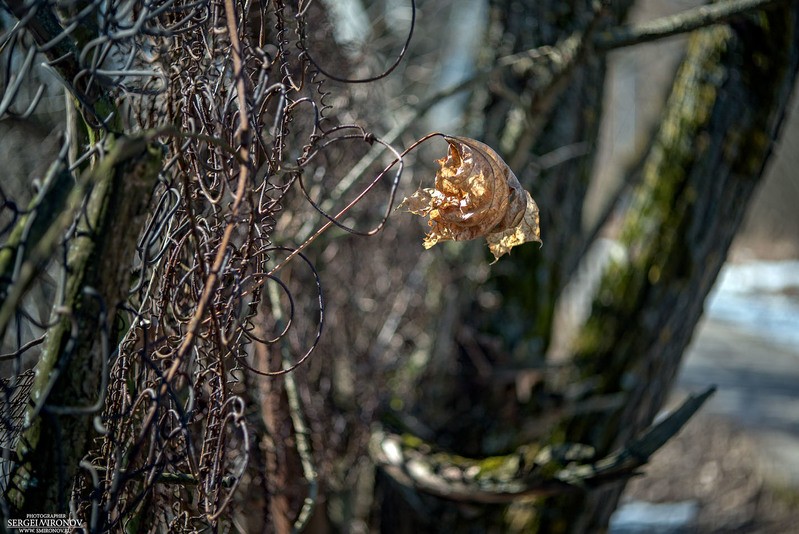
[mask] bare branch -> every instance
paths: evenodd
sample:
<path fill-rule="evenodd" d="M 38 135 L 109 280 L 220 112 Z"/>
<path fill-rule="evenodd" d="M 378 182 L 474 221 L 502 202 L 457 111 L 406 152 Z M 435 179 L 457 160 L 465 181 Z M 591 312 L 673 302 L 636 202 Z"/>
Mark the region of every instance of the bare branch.
<path fill-rule="evenodd" d="M 469 459 L 434 451 L 430 446 L 412 447 L 399 436 L 376 432 L 373 437 L 371 452 L 378 463 L 397 482 L 446 499 L 487 504 L 512 502 L 522 496 L 547 496 L 583 490 L 634 476 L 638 468 L 646 464 L 651 456 L 680 431 L 688 421 L 715 392 L 716 387 L 710 387 L 701 394 L 689 396 L 677 409 L 649 428 L 638 438 L 625 447 L 599 460 L 591 460 L 592 448 L 577 444 L 567 444 L 536 449 L 526 446 L 507 456 L 493 458 L 490 469 L 479 459 Z"/>
<path fill-rule="evenodd" d="M 601 32 L 595 37 L 594 46 L 597 51 L 605 52 L 689 32 L 716 24 L 725 23 L 736 17 L 785 2 L 787 0 L 727 0 L 694 8 L 677 14 L 656 19 L 652 21 L 634 25 L 615 28 Z"/>

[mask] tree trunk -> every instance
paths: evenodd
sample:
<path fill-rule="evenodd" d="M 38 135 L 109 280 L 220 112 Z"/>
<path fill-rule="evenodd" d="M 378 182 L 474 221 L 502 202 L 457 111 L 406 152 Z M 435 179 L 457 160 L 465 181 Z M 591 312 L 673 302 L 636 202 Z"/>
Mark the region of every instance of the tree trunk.
<path fill-rule="evenodd" d="M 129 230 L 142 224 L 150 193 L 161 167 L 162 151 L 143 139 L 121 138 L 109 144 L 110 153 L 92 170 L 84 181 L 91 191 L 79 216 L 76 231 L 80 237 L 73 240 L 67 253 L 65 294 L 60 319 L 49 329 L 36 370 L 36 379 L 31 392 L 31 405 L 26 415 L 30 425 L 23 434 L 17 449 L 18 461 L 14 475 L 14 489 L 9 489 L 10 500 L 21 513 L 36 513 L 46 510 L 62 513 L 68 512 L 68 499 L 78 467 L 96 433 L 92 425 L 93 416 L 102 408 L 107 386 L 109 361 L 115 338 L 113 326 L 117 305 L 125 300 L 137 235 Z M 50 230 L 57 238 L 61 238 L 61 230 L 55 223 Z M 73 203 L 82 201 L 82 194 L 70 196 Z"/>
<path fill-rule="evenodd" d="M 799 8 L 795 5 L 767 11 L 734 24 L 701 31 L 692 38 L 688 52 L 677 78 L 660 129 L 644 163 L 644 182 L 638 187 L 622 224 L 621 241 L 627 251 L 627 259 L 607 266 L 591 315 L 576 341 L 575 359 L 581 378 L 598 380 L 592 395 L 625 394 L 624 407 L 601 414 L 565 420 L 553 439 L 590 443 L 601 455 L 629 440 L 651 422 L 668 395 L 683 352 L 702 313 L 704 300 L 717 276 L 769 156 L 795 82 L 799 49 Z M 542 504 L 542 532 L 569 531 L 592 531 L 606 526 L 624 485 L 620 484 L 609 490 L 567 499 L 553 499 Z M 570 522 L 578 510 L 582 511 L 579 523 Z"/>

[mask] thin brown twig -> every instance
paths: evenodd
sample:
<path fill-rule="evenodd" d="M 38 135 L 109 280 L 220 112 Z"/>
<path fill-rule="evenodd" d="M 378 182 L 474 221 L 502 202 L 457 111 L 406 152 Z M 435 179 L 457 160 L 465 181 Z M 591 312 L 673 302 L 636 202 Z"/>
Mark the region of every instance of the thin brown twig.
<path fill-rule="evenodd" d="M 359 194 L 340 211 L 334 216 L 329 218 L 317 231 L 304 240 L 302 244 L 295 249 L 282 261 L 267 273 L 265 279 L 267 279 L 275 274 L 293 259 L 322 234 L 326 231 L 338 221 L 367 195 L 394 166 L 398 164 L 402 165 L 402 158 L 423 143 L 434 137 L 446 135 L 440 132 L 432 132 L 419 139 L 401 153 L 376 176 Z M 367 235 L 373 235 L 379 228 L 369 232 Z"/>
<path fill-rule="evenodd" d="M 165 396 L 169 384 L 174 378 L 187 353 L 191 350 L 198 330 L 217 284 L 220 271 L 224 262 L 227 248 L 237 223 L 241 204 L 245 194 L 249 178 L 249 161 L 250 129 L 246 98 L 246 87 L 241 56 L 241 43 L 238 36 L 234 0 L 225 0 L 225 17 L 232 50 L 233 72 L 236 83 L 239 110 L 239 141 L 238 158 L 240 162 L 237 188 L 231 210 L 231 217 L 225 228 L 224 233 L 218 247 L 214 262 L 208 275 L 196 309 L 188 325 L 185 336 L 161 385 L 160 394 Z M 157 405 L 154 405 L 150 415 L 154 416 Z"/>

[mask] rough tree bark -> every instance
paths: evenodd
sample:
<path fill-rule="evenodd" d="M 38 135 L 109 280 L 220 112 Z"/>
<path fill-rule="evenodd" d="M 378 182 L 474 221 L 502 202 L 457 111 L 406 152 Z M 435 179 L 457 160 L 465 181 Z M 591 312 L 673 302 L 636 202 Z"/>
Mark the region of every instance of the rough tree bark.
<path fill-rule="evenodd" d="M 160 170 L 162 153 L 142 138 L 121 140 L 109 145 L 111 152 L 97 167 L 88 171 L 90 192 L 76 229 L 81 237 L 72 244 L 67 255 L 68 272 L 62 316 L 48 331 L 41 357 L 36 367 L 36 377 L 31 396 L 33 403 L 26 416 L 32 425 L 25 432 L 17 449 L 18 465 L 14 480 L 15 491 L 11 493 L 12 501 L 21 513 L 35 513 L 45 509 L 66 512 L 73 478 L 95 432 L 92 426 L 93 412 L 102 404 L 107 384 L 107 370 L 115 335 L 113 325 L 117 304 L 124 301 L 129 283 L 128 271 L 137 239 L 128 229 L 137 227 L 144 215 L 148 197 Z M 83 333 L 75 343 L 72 337 L 76 331 Z M 53 447 L 54 442 L 62 444 L 60 448 Z"/>
<path fill-rule="evenodd" d="M 653 419 L 669 392 L 683 352 L 702 313 L 704 301 L 718 273 L 767 162 L 795 82 L 799 53 L 799 8 L 795 5 L 775 9 L 723 26 L 699 32 L 693 39 L 674 85 L 660 129 L 643 167 L 643 183 L 637 188 L 621 228 L 621 242 L 627 250 L 627 259 L 607 267 L 590 317 L 576 341 L 575 358 L 582 378 L 600 378 L 592 395 L 625 394 L 623 407 L 590 417 L 575 417 L 564 422 L 553 438 L 589 443 L 601 454 L 630 439 Z M 589 531 L 606 526 L 624 485 L 569 500 L 552 500 L 543 504 L 541 510 L 553 510 L 541 524 L 544 532 L 566 531 L 560 525 L 569 523 L 570 511 L 584 510 L 573 531 Z"/>

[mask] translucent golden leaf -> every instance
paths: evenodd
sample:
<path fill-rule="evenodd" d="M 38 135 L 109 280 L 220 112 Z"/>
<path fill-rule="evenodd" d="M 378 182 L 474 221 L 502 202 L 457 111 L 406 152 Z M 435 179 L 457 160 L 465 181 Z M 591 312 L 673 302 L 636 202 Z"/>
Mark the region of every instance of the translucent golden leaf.
<path fill-rule="evenodd" d="M 495 259 L 509 252 L 512 247 L 531 241 L 541 242 L 539 224 L 539 210 L 529 193 L 522 188 L 518 180 L 507 164 L 487 145 L 470 138 L 443 136 L 449 145 L 448 156 L 437 161 L 441 168 L 436 172 L 435 188 L 421 188 L 405 199 L 398 207 L 420 216 L 429 218 L 430 230 L 425 237 L 423 245 L 427 248 L 446 240 L 468 240 L 484 236 Z"/>

